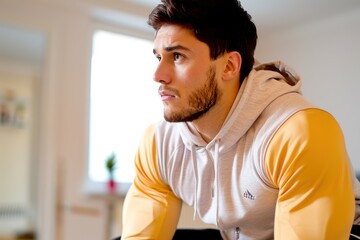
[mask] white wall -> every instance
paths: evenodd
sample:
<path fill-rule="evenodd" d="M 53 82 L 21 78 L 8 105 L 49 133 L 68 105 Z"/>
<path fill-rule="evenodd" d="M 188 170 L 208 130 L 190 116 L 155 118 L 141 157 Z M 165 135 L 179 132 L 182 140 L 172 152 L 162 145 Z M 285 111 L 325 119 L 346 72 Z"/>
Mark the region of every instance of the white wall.
<path fill-rule="evenodd" d="M 359 26 L 360 20 L 360 9 L 353 9 L 352 11 L 339 15 L 330 17 L 307 25 L 295 27 L 287 31 L 279 32 L 264 36 L 260 35 L 257 49 L 256 56 L 261 62 L 265 62 L 275 60 L 282 60 L 297 70 L 302 77 L 303 81 L 303 94 L 311 101 L 317 105 L 327 110 L 335 116 L 343 129 L 350 158 L 356 170 L 360 172 L 360 96 L 359 92 L 360 86 L 360 78 L 359 74 L 360 64 L 360 30 Z"/>
<path fill-rule="evenodd" d="M 8 212 L 9 215 L 0 216 L 0 234 L 11 234 L 18 231 L 25 231 L 33 227 L 34 223 L 31 222 L 31 215 L 34 211 L 34 207 L 35 203 L 33 202 L 31 189 L 35 173 L 30 172 L 32 161 L 32 150 L 34 146 L 32 144 L 34 126 L 32 126 L 32 118 L 34 110 L 34 105 L 36 102 L 34 88 L 36 80 L 36 73 L 31 71 L 22 71 L 20 67 L 13 69 L 6 69 L 2 67 L 3 62 L 0 58 L 0 105 L 5 104 L 8 108 L 9 117 L 8 121 L 0 123 L 0 208 Z M 20 117 L 15 123 L 16 109 L 21 104 L 24 106 Z M 14 91 L 14 99 L 6 100 L 5 94 L 9 91 Z M 15 211 L 19 211 L 25 214 L 20 214 Z"/>
<path fill-rule="evenodd" d="M 104 236 L 105 226 L 101 226 L 104 218 L 102 214 L 102 202 L 82 202 L 81 184 L 85 176 L 86 170 L 86 153 L 87 95 L 91 40 L 91 28 L 94 21 L 86 8 L 77 7 L 77 4 L 63 4 L 59 1 L 37 1 L 19 2 L 11 1 L 0 1 L 0 21 L 3 23 L 44 33 L 46 40 L 46 61 L 43 67 L 42 81 L 39 85 L 40 91 L 39 140 L 38 144 L 39 152 L 38 178 L 39 204 L 39 213 L 38 235 L 40 240 L 55 240 L 57 235 L 63 234 L 65 239 L 100 239 Z M 61 231 L 65 229 L 65 234 Z"/>

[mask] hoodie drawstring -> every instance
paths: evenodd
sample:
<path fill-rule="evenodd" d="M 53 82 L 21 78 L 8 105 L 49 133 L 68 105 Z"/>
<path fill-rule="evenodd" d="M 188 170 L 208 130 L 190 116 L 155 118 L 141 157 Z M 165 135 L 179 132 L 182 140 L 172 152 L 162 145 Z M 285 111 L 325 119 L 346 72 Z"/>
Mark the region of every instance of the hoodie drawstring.
<path fill-rule="evenodd" d="M 196 145 L 191 145 L 191 158 L 194 171 L 194 182 L 195 186 L 194 203 L 194 211 L 193 220 L 195 220 L 198 210 L 198 168 L 196 154 Z M 221 139 L 220 138 L 215 141 L 214 150 L 214 155 L 212 158 L 213 160 L 214 178 L 213 182 L 211 184 L 211 193 L 213 199 L 215 196 L 215 186 L 217 179 L 217 166 L 219 154 L 219 147 Z M 218 210 L 216 206 L 216 222 L 217 222 L 218 218 Z M 217 207 L 218 205 L 218 198 L 216 198 L 216 205 Z"/>
<path fill-rule="evenodd" d="M 219 139 L 216 139 L 214 149 L 214 156 L 213 160 L 214 168 L 214 179 L 212 185 L 212 189 L 213 195 L 212 194 L 213 199 L 216 195 L 215 202 L 216 200 L 216 217 L 215 215 L 216 220 L 216 224 L 217 226 L 219 225 L 218 220 L 219 212 L 219 199 L 215 193 L 215 189 L 217 178 L 217 169 L 218 171 L 217 165 L 219 161 L 219 150 L 221 138 L 217 138 Z"/>
<path fill-rule="evenodd" d="M 196 218 L 197 212 L 198 205 L 197 207 L 198 201 L 197 197 L 198 187 L 198 173 L 196 157 L 196 147 L 197 146 L 193 145 L 191 147 L 191 155 L 194 172 L 194 181 L 195 187 L 194 204 L 194 211 L 193 220 L 197 219 Z"/>

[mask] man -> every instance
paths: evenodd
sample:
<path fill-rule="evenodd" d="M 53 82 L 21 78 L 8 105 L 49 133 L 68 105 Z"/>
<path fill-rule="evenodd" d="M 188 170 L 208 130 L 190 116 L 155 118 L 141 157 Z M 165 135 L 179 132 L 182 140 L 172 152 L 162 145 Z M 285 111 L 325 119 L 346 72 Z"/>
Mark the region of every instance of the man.
<path fill-rule="evenodd" d="M 254 63 L 254 53 L 257 37 L 256 28 L 248 14 L 236 0 L 163 0 L 149 15 L 149 24 L 155 29 L 154 54 L 159 62 L 153 79 L 160 84 L 159 93 L 164 104 L 164 121 L 148 128 L 140 145 L 135 159 L 136 175 L 134 182 L 127 195 L 124 206 L 122 239 L 173 239 L 183 201 L 194 208 L 194 217 L 199 216 L 201 220 L 217 227 L 224 239 L 348 239 L 355 215 L 354 189 L 358 186 L 350 166 L 341 129 L 334 118 L 328 113 L 307 102 L 300 93 L 300 79 L 294 71 L 282 62 L 264 64 Z"/>

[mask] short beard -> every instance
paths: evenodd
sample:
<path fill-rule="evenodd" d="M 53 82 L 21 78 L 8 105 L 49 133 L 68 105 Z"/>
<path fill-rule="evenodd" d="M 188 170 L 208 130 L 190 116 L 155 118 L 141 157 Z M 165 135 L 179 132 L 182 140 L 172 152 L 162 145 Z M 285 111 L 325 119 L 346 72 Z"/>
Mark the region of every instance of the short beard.
<path fill-rule="evenodd" d="M 198 119 L 206 113 L 216 104 L 219 93 L 216 80 L 216 73 L 214 67 L 210 67 L 207 73 L 207 80 L 205 84 L 200 88 L 191 92 L 189 95 L 188 108 L 187 108 L 180 112 L 170 113 L 168 114 L 164 113 L 164 117 L 166 121 L 171 122 L 190 122 Z"/>

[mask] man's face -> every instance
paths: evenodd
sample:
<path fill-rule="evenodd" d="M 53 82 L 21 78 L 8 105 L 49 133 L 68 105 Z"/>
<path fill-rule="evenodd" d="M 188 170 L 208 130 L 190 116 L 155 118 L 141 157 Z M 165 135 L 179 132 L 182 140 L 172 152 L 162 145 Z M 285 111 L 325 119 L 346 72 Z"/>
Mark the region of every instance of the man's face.
<path fill-rule="evenodd" d="M 160 83 L 159 92 L 164 105 L 164 118 L 168 121 L 172 122 L 191 121 L 196 120 L 213 107 L 220 96 L 218 89 L 216 70 L 216 60 L 211 60 L 208 46 L 204 43 L 196 39 L 191 30 L 185 28 L 177 25 L 164 25 L 158 30 L 154 45 L 154 53 L 160 62 L 154 74 L 154 80 Z"/>

